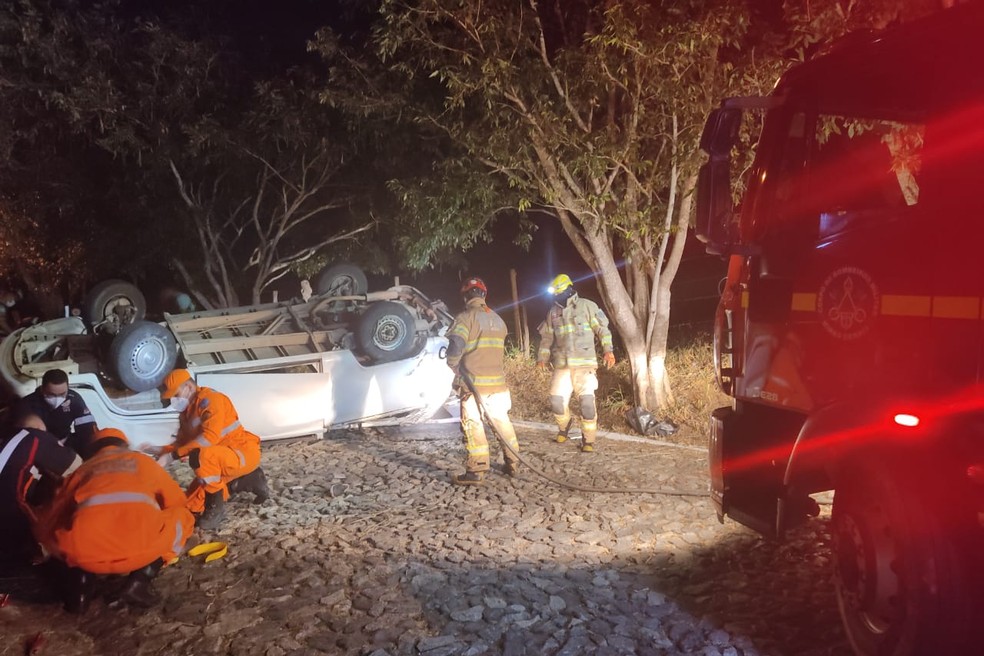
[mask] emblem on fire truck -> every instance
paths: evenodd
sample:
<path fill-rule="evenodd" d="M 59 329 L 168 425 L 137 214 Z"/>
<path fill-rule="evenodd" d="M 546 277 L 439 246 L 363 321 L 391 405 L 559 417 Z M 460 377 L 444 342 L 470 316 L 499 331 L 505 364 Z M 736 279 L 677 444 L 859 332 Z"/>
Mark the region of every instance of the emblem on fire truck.
<path fill-rule="evenodd" d="M 817 311 L 823 326 L 832 335 L 837 338 L 847 340 L 855 339 L 865 334 L 870 328 L 879 310 L 879 292 L 870 275 L 857 267 L 842 267 L 832 272 L 821 285 L 817 299 Z"/>

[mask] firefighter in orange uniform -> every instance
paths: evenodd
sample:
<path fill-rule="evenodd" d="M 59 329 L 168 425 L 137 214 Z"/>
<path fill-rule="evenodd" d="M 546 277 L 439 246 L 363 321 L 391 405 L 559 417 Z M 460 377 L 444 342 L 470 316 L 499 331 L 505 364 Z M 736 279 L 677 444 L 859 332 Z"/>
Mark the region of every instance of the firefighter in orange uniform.
<path fill-rule="evenodd" d="M 152 580 L 163 566 L 177 557 L 194 529 L 194 517 L 186 507 L 185 496 L 180 487 L 156 461 L 146 455 L 129 450 L 127 437 L 119 429 L 107 428 L 95 432 L 88 458 L 60 489 L 50 507 L 40 518 L 35 530 L 39 540 L 46 549 L 72 569 L 67 591 L 66 608 L 74 612 L 84 612 L 88 604 L 91 575 L 110 574 L 129 574 L 122 596 L 123 601 L 147 608 L 160 601 L 151 588 Z"/>
<path fill-rule="evenodd" d="M 180 458 L 186 457 L 197 478 L 187 490 L 187 503 L 189 510 L 197 515 L 196 525 L 206 530 L 218 528 L 224 518 L 224 504 L 230 492 L 254 492 L 254 503 L 261 503 L 270 497 L 263 470 L 260 467 L 260 438 L 245 430 L 231 401 L 223 394 L 210 388 L 197 386 L 187 369 L 175 369 L 164 379 L 161 399 L 170 399 L 170 406 L 180 411 L 180 425 L 175 444 L 162 450 Z"/>

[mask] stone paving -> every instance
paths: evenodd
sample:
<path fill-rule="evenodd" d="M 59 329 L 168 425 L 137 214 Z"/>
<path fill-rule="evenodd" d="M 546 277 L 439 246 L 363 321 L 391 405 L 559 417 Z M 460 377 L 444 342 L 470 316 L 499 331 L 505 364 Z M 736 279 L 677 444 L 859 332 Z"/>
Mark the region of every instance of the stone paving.
<path fill-rule="evenodd" d="M 239 501 L 229 504 L 230 519 L 220 533 L 201 537 L 229 542 L 230 555 L 209 565 L 185 557 L 162 573 L 155 584 L 165 600 L 159 607 L 142 613 L 102 599 L 81 619 L 66 614 L 54 605 L 31 604 L 17 599 L 0 611 L 0 654 L 23 654 L 25 640 L 41 630 L 48 641 L 43 654 L 260 654 L 268 656 L 324 654 L 457 656 L 462 655 L 690 654 L 722 656 L 851 654 L 840 627 L 830 575 L 828 511 L 780 544 L 770 543 L 734 523 L 719 524 L 706 497 L 587 493 L 560 488 L 525 470 L 517 480 L 495 471 L 483 488 L 451 487 L 448 474 L 460 470 L 465 457 L 455 425 L 339 432 L 324 440 L 265 444 L 264 463 L 275 495 L 261 507 Z M 580 454 L 576 443 L 554 444 L 549 432 L 522 428 L 519 433 L 524 452 L 551 475 L 589 486 L 705 490 L 707 461 L 700 450 L 601 439 L 595 454 Z M 188 478 L 187 466 L 179 465 L 178 478 Z"/>

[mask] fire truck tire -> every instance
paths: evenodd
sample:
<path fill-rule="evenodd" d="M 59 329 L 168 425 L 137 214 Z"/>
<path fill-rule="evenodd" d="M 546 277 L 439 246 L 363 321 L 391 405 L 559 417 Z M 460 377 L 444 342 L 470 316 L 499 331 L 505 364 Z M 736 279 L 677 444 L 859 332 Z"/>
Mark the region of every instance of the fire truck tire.
<path fill-rule="evenodd" d="M 146 313 L 146 300 L 141 291 L 134 285 L 122 280 L 110 279 L 97 284 L 90 290 L 83 303 L 82 312 L 83 319 L 88 327 L 104 334 L 117 334 L 123 326 L 143 319 Z"/>
<path fill-rule="evenodd" d="M 932 485 L 916 466 L 889 465 L 885 461 L 852 467 L 839 476 L 832 514 L 835 589 L 845 630 L 858 656 L 905 656 L 934 653 L 971 653 L 970 643 L 975 608 L 979 606 L 979 593 L 974 591 L 971 549 L 953 536 L 973 535 L 967 517 L 961 516 L 962 503 L 942 497 L 945 484 Z"/>
<path fill-rule="evenodd" d="M 424 342 L 417 338 L 415 317 L 411 311 L 401 303 L 390 301 L 371 303 L 360 317 L 356 333 L 356 338 L 360 351 L 377 363 L 389 362 L 414 356 L 423 348 Z"/>
<path fill-rule="evenodd" d="M 109 352 L 110 362 L 120 382 L 129 389 L 138 392 L 147 391 L 158 387 L 169 372 L 174 368 L 177 352 L 175 339 L 171 331 L 159 324 L 148 321 L 138 321 L 122 328 L 112 341 Z"/>
<path fill-rule="evenodd" d="M 343 296 L 362 295 L 368 291 L 368 284 L 366 274 L 357 266 L 343 263 L 331 266 L 322 271 L 317 278 L 314 290 L 317 295 Z"/>

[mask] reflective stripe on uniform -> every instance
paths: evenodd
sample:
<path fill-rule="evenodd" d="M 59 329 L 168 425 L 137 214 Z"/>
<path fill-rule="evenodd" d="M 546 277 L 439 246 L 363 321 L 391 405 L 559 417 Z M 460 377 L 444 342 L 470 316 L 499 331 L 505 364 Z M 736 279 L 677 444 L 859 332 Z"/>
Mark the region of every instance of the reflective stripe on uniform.
<path fill-rule="evenodd" d="M 175 538 L 174 542 L 172 546 L 172 552 L 176 555 L 180 553 L 181 548 L 183 545 L 183 527 L 182 523 L 179 519 L 176 523 Z"/>
<path fill-rule="evenodd" d="M 91 415 L 84 415 L 79 417 L 74 420 L 74 424 L 77 426 L 93 423 L 95 423 L 95 418 Z"/>
<path fill-rule="evenodd" d="M 27 430 L 22 430 L 10 439 L 0 454 L 0 473 L 3 470 L 16 448 L 29 434 Z"/>
<path fill-rule="evenodd" d="M 202 435 L 201 435 L 191 442 L 194 444 L 196 444 L 204 448 L 212 446 L 212 443 L 206 438 Z"/>
<path fill-rule="evenodd" d="M 214 476 L 204 477 L 200 479 L 203 483 L 218 483 L 221 479 L 221 475 L 216 475 Z"/>
<path fill-rule="evenodd" d="M 495 348 L 499 349 L 504 348 L 504 338 L 498 337 L 481 337 L 466 344 L 466 350 L 470 351 L 479 348 Z"/>
<path fill-rule="evenodd" d="M 234 453 L 238 456 L 240 463 L 240 467 L 245 467 L 246 463 L 246 458 L 244 454 L 240 451 L 236 449 L 232 449 Z"/>
<path fill-rule="evenodd" d="M 501 385 L 505 385 L 506 380 L 504 375 L 494 376 L 476 376 L 472 376 L 472 383 L 479 387 L 486 386 Z"/>
<path fill-rule="evenodd" d="M 127 503 L 144 503 L 152 506 L 156 509 L 160 510 L 160 506 L 154 498 L 146 494 L 131 492 L 115 492 L 95 495 L 85 500 L 78 504 L 79 508 L 102 505 L 107 505 Z"/>
<path fill-rule="evenodd" d="M 235 422 L 226 427 L 221 431 L 220 435 L 224 437 L 237 428 L 241 426 L 240 420 L 236 420 Z"/>

